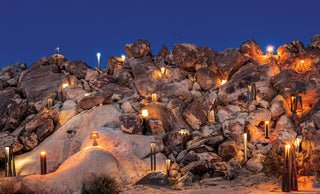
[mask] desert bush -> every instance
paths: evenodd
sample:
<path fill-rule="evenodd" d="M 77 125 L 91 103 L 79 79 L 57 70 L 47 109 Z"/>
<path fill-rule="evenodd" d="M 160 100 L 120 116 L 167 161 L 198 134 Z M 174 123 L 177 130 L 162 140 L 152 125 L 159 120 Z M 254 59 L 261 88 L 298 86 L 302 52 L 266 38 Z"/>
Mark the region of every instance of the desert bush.
<path fill-rule="evenodd" d="M 284 164 L 284 151 L 280 146 L 279 148 L 275 148 L 266 153 L 264 157 L 261 158 L 261 161 L 263 165 L 264 169 L 264 171 L 266 174 L 278 177 L 281 175 L 282 175 L 282 168 Z"/>
<path fill-rule="evenodd" d="M 96 193 L 103 194 L 116 194 L 120 192 L 120 188 L 119 185 L 115 179 L 107 176 L 101 176 L 103 177 L 98 177 L 94 179 L 88 184 L 88 188 L 87 192 L 91 194 L 98 194 Z"/>

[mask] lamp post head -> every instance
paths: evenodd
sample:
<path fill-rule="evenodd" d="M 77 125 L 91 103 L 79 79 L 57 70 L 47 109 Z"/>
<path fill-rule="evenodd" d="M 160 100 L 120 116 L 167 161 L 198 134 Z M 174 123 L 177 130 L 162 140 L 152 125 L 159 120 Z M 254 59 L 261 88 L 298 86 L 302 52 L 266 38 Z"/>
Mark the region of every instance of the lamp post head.
<path fill-rule="evenodd" d="M 274 47 L 272 46 L 268 46 L 267 48 L 267 52 L 271 54 L 273 53 Z"/>
<path fill-rule="evenodd" d="M 90 139 L 98 139 L 99 137 L 99 133 L 97 132 L 91 132 L 90 137 Z"/>
<path fill-rule="evenodd" d="M 266 121 L 265 122 L 266 125 L 270 123 L 269 122 L 268 120 Z"/>
<path fill-rule="evenodd" d="M 97 58 L 100 58 L 101 57 L 101 53 L 99 52 L 97 52 Z"/>
<path fill-rule="evenodd" d="M 141 113 L 143 114 L 141 115 L 145 118 L 146 117 L 148 117 L 148 110 L 147 109 L 143 109 Z"/>
<path fill-rule="evenodd" d="M 46 155 L 46 151 L 41 151 L 40 154 L 41 156 L 45 156 Z"/>

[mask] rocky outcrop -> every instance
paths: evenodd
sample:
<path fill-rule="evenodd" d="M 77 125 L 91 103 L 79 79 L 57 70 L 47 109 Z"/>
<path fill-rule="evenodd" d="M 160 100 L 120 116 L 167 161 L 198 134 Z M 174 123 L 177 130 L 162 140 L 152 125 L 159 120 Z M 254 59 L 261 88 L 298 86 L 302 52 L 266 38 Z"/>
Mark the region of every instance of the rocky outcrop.
<path fill-rule="evenodd" d="M 67 71 L 74 75 L 78 78 L 80 79 L 84 79 L 86 75 L 87 69 L 91 68 L 83 61 L 69 61 L 63 64 L 63 65 L 66 71 Z"/>
<path fill-rule="evenodd" d="M 151 46 L 149 42 L 145 40 L 138 40 L 131 44 L 127 44 L 125 47 L 125 51 L 129 58 L 133 57 L 136 58 L 140 58 L 144 56 L 150 56 L 151 54 L 150 46 L 151 48 Z"/>

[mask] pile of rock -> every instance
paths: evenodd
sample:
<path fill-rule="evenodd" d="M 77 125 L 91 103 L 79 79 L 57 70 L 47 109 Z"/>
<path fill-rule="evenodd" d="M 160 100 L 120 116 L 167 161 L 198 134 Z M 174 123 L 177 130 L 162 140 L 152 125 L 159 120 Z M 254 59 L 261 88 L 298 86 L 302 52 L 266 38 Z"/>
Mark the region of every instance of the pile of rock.
<path fill-rule="evenodd" d="M 319 35 L 315 35 L 307 49 L 301 41 L 294 41 L 278 48 L 278 55 L 265 55 L 255 40 L 249 40 L 236 49 L 227 49 L 221 53 L 207 47 L 199 47 L 189 44 L 178 44 L 170 51 L 164 46 L 158 55 L 152 55 L 149 41 L 139 40 L 124 47 L 129 58 L 124 60 L 114 56 L 107 59 L 109 64 L 107 68 L 92 68 L 82 61 L 69 61 L 62 55 L 54 55 L 48 58 L 42 58 L 28 68 L 23 64 L 17 63 L 4 67 L 0 72 L 0 112 L 0 141 L 0 160 L 3 159 L 3 146 L 13 144 L 15 153 L 32 150 L 47 137 L 81 112 L 90 111 L 93 107 L 111 103 L 123 114 L 119 116 L 119 127 L 123 133 L 139 135 L 157 135 L 164 146 L 163 152 L 172 162 L 168 177 L 176 179 L 179 186 L 191 184 L 193 176 L 205 177 L 212 176 L 236 176 L 262 170 L 260 159 L 271 148 L 293 141 L 299 135 L 303 135 L 303 140 L 313 142 L 316 148 L 320 148 L 320 123 L 318 115 L 320 111 L 318 99 L 320 88 L 319 68 L 320 60 Z M 304 107 L 300 114 L 292 114 L 290 100 L 292 95 L 302 95 Z M 248 158 L 247 167 L 245 169 L 243 133 L 248 133 Z M 248 85 L 254 83 L 256 87 L 256 99 L 248 101 Z M 270 139 L 265 139 L 264 121 L 270 121 Z M 213 110 L 215 114 L 215 122 L 208 122 L 208 112 Z M 49 109 L 46 104 L 49 98 L 53 100 L 53 108 Z M 298 66 L 302 59 L 309 65 L 305 67 Z M 152 94 L 157 94 L 157 101 L 152 101 Z M 78 133 L 82 132 L 70 128 L 69 132 Z M 148 115 L 142 115 L 142 110 L 148 110 Z M 224 85 L 221 80 L 228 80 Z M 113 128 L 118 129 L 116 123 Z"/>

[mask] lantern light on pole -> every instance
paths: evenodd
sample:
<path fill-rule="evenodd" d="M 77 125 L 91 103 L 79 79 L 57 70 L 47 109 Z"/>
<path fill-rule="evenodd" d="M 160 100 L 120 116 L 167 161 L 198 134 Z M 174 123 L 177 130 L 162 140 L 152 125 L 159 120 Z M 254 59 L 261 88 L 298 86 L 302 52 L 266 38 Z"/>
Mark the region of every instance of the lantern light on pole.
<path fill-rule="evenodd" d="M 272 55 L 274 50 L 274 47 L 272 46 L 268 46 L 267 49 L 267 53 L 270 55 Z"/>
<path fill-rule="evenodd" d="M 151 154 L 151 171 L 156 171 L 156 144 L 153 140 L 152 142 L 150 142 L 151 151 L 150 156 Z"/>
<path fill-rule="evenodd" d="M 58 47 L 55 48 L 56 54 L 60 54 L 60 48 Z"/>
<path fill-rule="evenodd" d="M 156 93 L 152 93 L 151 100 L 153 102 L 157 102 L 158 100 L 157 94 Z"/>
<path fill-rule="evenodd" d="M 99 69 L 100 67 L 100 63 L 101 53 L 99 51 L 97 54 L 98 66 Z"/>
<path fill-rule="evenodd" d="M 245 166 L 247 166 L 247 133 L 245 133 L 243 134 L 244 142 L 244 158 Z"/>
<path fill-rule="evenodd" d="M 268 120 L 266 121 L 265 122 L 265 139 L 271 139 L 269 137 L 270 123 Z"/>
<path fill-rule="evenodd" d="M 48 109 L 51 110 L 53 105 L 53 101 L 50 97 L 48 100 Z"/>
<path fill-rule="evenodd" d="M 214 110 L 209 110 L 208 115 L 208 121 L 211 123 L 215 123 L 215 115 Z"/>
<path fill-rule="evenodd" d="M 166 172 L 169 177 L 170 166 L 171 164 L 171 160 L 172 159 L 168 158 L 166 160 Z"/>
<path fill-rule="evenodd" d="M 91 131 L 90 138 L 91 139 L 93 139 L 93 145 L 91 146 L 97 146 L 98 145 L 97 140 L 99 137 L 99 133 L 94 131 L 92 133 Z"/>
<path fill-rule="evenodd" d="M 161 72 L 162 78 L 164 78 L 166 69 L 165 67 L 162 67 L 160 68 Z"/>
<path fill-rule="evenodd" d="M 147 109 L 143 109 L 141 113 L 142 113 L 142 117 L 146 118 L 147 116 L 148 118 L 148 110 Z"/>
<path fill-rule="evenodd" d="M 5 146 L 5 153 L 4 151 L 5 155 L 5 176 L 7 177 L 16 176 L 15 165 L 13 153 L 13 147 L 11 146 Z"/>
<path fill-rule="evenodd" d="M 121 58 L 123 62 L 126 60 L 126 56 L 125 55 L 121 55 Z"/>
<path fill-rule="evenodd" d="M 40 154 L 40 161 L 41 171 L 41 175 L 46 174 L 47 174 L 47 168 L 46 157 L 46 153 L 45 151 L 41 151 Z"/>
<path fill-rule="evenodd" d="M 226 80 L 222 80 L 221 83 L 221 85 L 223 85 L 228 81 Z"/>

